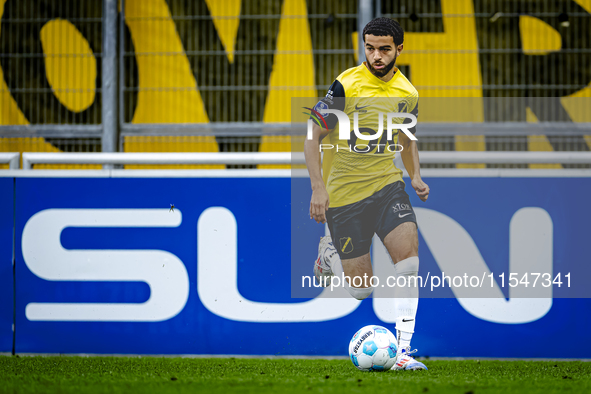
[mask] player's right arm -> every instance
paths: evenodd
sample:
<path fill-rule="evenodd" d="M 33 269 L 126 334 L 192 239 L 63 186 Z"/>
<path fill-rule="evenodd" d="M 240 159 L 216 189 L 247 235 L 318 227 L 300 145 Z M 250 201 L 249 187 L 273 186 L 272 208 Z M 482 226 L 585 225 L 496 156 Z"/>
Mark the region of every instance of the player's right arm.
<path fill-rule="evenodd" d="M 344 88 L 338 77 L 329 88 L 325 97 L 317 103 L 312 112 L 311 116 L 314 117 L 319 114 L 325 127 L 324 129 L 314 122 L 312 136 L 311 140 L 306 138 L 304 145 L 304 153 L 307 166 L 310 177 L 312 189 L 312 196 L 310 206 L 310 217 L 318 223 L 326 223 L 326 212 L 329 207 L 329 196 L 322 177 L 321 166 L 321 158 L 320 143 L 323 137 L 329 134 L 337 125 L 338 119 L 334 114 L 325 113 L 323 109 L 331 109 L 344 110 L 345 104 L 344 100 L 346 96 Z"/>
<path fill-rule="evenodd" d="M 310 218 L 314 220 L 318 223 L 326 223 L 326 217 L 325 213 L 329 206 L 329 196 L 322 177 L 321 166 L 321 161 L 320 142 L 330 131 L 321 128 L 315 123 L 312 130 L 312 139 L 306 139 L 304 145 L 304 154 L 310 178 L 312 191 L 312 196 L 310 204 Z"/>

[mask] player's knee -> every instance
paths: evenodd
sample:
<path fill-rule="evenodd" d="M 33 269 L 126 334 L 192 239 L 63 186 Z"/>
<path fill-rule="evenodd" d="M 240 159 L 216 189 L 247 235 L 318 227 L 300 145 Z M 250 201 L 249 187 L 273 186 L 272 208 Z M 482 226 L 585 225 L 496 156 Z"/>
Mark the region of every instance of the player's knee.
<path fill-rule="evenodd" d="M 394 257 L 393 255 L 393 260 L 395 261 L 395 265 L 406 260 L 411 259 L 414 257 L 417 257 L 418 253 L 418 251 L 413 248 L 409 248 L 409 250 L 403 252 L 395 255 Z"/>
<path fill-rule="evenodd" d="M 358 300 L 362 300 L 370 296 L 373 290 L 374 289 L 370 287 L 368 288 L 358 288 L 347 286 L 346 287 L 347 289 L 351 296 L 352 296 Z"/>

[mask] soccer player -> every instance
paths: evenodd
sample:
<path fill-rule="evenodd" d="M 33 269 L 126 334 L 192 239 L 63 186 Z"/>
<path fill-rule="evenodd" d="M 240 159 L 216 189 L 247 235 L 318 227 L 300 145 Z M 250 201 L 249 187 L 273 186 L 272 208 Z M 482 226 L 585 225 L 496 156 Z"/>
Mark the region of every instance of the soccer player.
<path fill-rule="evenodd" d="M 371 116 L 364 112 L 377 109 L 381 112 L 405 112 L 418 115 L 418 92 L 408 80 L 394 65 L 403 48 L 404 32 L 398 22 L 388 18 L 377 18 L 368 23 L 363 30 L 366 60 L 362 65 L 347 70 L 338 76 L 329 89 L 327 96 L 316 104 L 314 111 L 322 115 L 327 127 L 313 126 L 312 139 L 305 140 L 304 153 L 313 191 L 310 206 L 310 217 L 318 223 L 327 223 L 331 236 L 322 238 L 319 247 L 319 255 L 314 268 L 316 278 L 327 285 L 333 275 L 351 277 L 373 276 L 369 251 L 374 233 L 378 235 L 387 249 L 394 264 L 396 277 L 417 278 L 419 266 L 416 217 L 406 192 L 401 170 L 395 167 L 393 160 L 394 153 L 390 146 L 402 145 L 401 157 L 411 180 L 411 184 L 422 201 L 427 201 L 430 187 L 421 180 L 418 152 L 416 142 L 403 133 L 395 130 L 390 141 L 382 144 L 357 138 L 352 131 L 350 140 L 340 140 L 336 128 L 338 117 L 325 111 L 335 108 L 344 112 L 352 119 L 357 111 L 360 132 L 364 131 L 366 135 L 376 134 L 377 114 Z M 398 345 L 396 362 L 392 369 L 401 370 L 427 369 L 425 365 L 411 357 L 410 343 L 414 330 L 418 299 L 418 290 L 416 286 L 394 287 L 394 304 Z M 353 297 L 362 301 L 371 294 L 372 289 L 365 280 L 360 286 L 345 281 L 344 286 Z M 324 156 L 321 172 L 321 148 L 333 146 L 332 150 L 323 148 Z M 319 144 L 328 135 L 328 143 Z M 393 108 L 383 108 L 388 101 Z"/>

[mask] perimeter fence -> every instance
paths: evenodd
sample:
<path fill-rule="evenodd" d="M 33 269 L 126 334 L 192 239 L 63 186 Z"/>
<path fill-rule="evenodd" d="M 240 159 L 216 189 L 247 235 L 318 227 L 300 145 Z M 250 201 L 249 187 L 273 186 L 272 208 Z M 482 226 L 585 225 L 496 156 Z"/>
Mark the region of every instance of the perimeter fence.
<path fill-rule="evenodd" d="M 381 15 L 399 20 L 405 31 L 404 49 L 397 63 L 400 70 L 417 88 L 422 98 L 520 98 L 521 105 L 503 108 L 484 105 L 469 133 L 459 134 L 435 122 L 421 130 L 420 149 L 451 151 L 588 151 L 591 145 L 591 116 L 589 103 L 591 92 L 591 3 L 587 0 L 427 0 L 412 1 L 358 0 L 261 0 L 135 0 L 78 2 L 71 0 L 5 0 L 1 3 L 0 40 L 0 152 L 290 152 L 290 102 L 293 97 L 322 97 L 337 75 L 361 61 L 358 31 L 368 19 Z M 501 122 L 505 125 L 491 131 L 488 125 Z"/>

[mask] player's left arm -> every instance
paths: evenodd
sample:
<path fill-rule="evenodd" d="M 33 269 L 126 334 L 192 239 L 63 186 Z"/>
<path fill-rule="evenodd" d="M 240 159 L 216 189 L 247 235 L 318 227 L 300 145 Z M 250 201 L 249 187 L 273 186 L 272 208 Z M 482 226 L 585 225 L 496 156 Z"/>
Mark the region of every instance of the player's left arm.
<path fill-rule="evenodd" d="M 401 153 L 401 157 L 404 165 L 411 180 L 411 184 L 419 198 L 424 202 L 428 199 L 430 188 L 422 179 L 420 173 L 420 166 L 418 148 L 416 141 L 410 139 L 406 134 L 401 132 L 399 135 L 399 144 L 402 145 L 403 149 Z M 418 115 L 418 103 L 414 111 L 411 112 L 416 116 Z M 411 129 L 413 135 L 416 130 L 416 126 Z"/>

